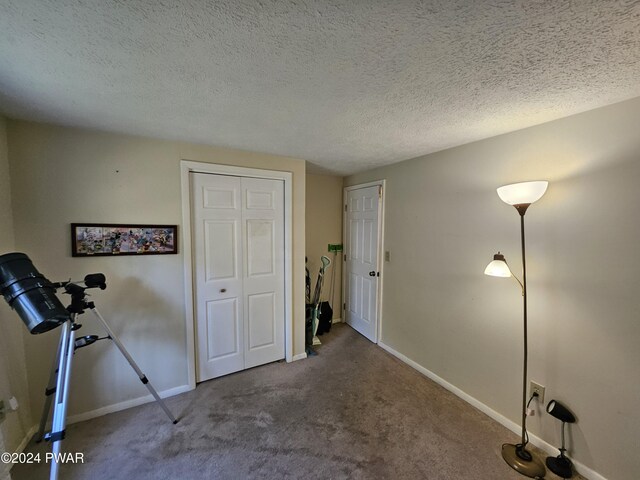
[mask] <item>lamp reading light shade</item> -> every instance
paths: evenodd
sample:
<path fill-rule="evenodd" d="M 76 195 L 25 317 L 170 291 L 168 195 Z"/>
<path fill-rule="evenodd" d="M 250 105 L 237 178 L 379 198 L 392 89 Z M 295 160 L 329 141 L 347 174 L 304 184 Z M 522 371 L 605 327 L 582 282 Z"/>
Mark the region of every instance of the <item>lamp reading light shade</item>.
<path fill-rule="evenodd" d="M 511 271 L 506 263 L 504 255 L 499 252 L 494 255 L 493 260 L 487 266 L 484 272 L 485 275 L 507 278 L 512 276 Z"/>
<path fill-rule="evenodd" d="M 531 181 L 507 185 L 497 188 L 497 192 L 502 201 L 510 205 L 528 205 L 534 203 L 542 197 L 546 191 L 548 186 L 548 181 Z"/>
<path fill-rule="evenodd" d="M 546 409 L 549 414 L 563 422 L 569 423 L 573 423 L 576 421 L 575 417 L 572 413 L 567 407 L 560 403 L 555 400 L 551 400 L 548 404 Z"/>

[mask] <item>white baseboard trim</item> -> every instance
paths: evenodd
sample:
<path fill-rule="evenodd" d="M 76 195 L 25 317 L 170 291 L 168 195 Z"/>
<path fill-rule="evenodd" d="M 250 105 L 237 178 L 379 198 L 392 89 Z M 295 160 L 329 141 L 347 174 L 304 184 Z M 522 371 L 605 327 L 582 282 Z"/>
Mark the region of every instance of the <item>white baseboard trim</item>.
<path fill-rule="evenodd" d="M 67 425 L 99 417 L 111 413 L 123 410 L 137 406 L 155 401 L 155 398 L 151 394 L 115 404 L 103 407 L 90 411 L 67 417 Z M 168 398 L 194 389 L 188 385 L 183 386 L 175 387 L 158 393 L 161 398 Z M 16 450 L 16 453 L 23 452 L 29 442 L 39 429 L 39 423 L 30 428 L 22 442 Z M 49 423 L 46 428 L 51 428 Z"/>
<path fill-rule="evenodd" d="M 25 436 L 20 444 L 16 449 L 15 453 L 21 453 L 27 445 L 28 443 L 38 430 L 38 425 L 33 425 L 27 432 Z"/>
<path fill-rule="evenodd" d="M 292 362 L 305 359 L 307 358 L 307 356 L 306 352 L 303 352 L 303 353 L 295 355 L 292 359 Z"/>
<path fill-rule="evenodd" d="M 391 346 L 379 341 L 378 345 L 386 351 L 454 394 L 510 430 L 517 434 L 521 434 L 521 426 L 502 415 L 481 402 L 435 374 L 421 365 L 395 350 Z M 590 480 L 607 480 L 605 477 L 588 467 L 572 458 L 573 464 L 577 473 L 581 474 Z M 556 456 L 558 452 L 557 448 L 529 432 L 529 436 L 530 442 L 551 455 Z"/>
<path fill-rule="evenodd" d="M 67 419 L 67 424 L 72 424 L 98 417 L 137 406 L 155 401 L 154 397 L 150 394 L 147 395 L 93 410 L 70 416 Z M 161 398 L 165 398 L 174 396 L 194 389 L 188 385 L 182 385 L 184 386 L 175 387 L 158 393 Z"/>
<path fill-rule="evenodd" d="M 342 323 L 342 318 L 333 318 L 332 321 L 333 324 L 338 323 Z"/>
<path fill-rule="evenodd" d="M 16 449 L 14 453 L 22 453 L 26 447 L 29 442 L 38 430 L 38 425 L 34 425 L 26 432 L 25 436 L 21 442 Z M 8 470 L 10 471 L 16 463 L 10 463 Z"/>

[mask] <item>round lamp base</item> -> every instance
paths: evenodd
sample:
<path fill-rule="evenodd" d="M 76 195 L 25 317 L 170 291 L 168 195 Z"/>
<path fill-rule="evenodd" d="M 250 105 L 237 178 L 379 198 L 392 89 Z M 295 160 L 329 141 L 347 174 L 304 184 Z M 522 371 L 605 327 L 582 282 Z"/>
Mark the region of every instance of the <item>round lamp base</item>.
<path fill-rule="evenodd" d="M 529 459 L 522 458 L 522 456 L 518 454 L 519 447 L 512 444 L 502 444 L 502 454 L 503 458 L 508 465 L 519 473 L 530 478 L 541 479 L 546 475 L 546 470 L 542 462 L 529 454 L 531 458 Z M 525 453 L 530 453 L 525 450 Z"/>
<path fill-rule="evenodd" d="M 572 469 L 572 462 L 568 458 L 561 456 L 557 457 L 547 457 L 546 462 L 547 467 L 554 473 L 560 477 L 564 479 L 571 478 L 573 474 Z"/>

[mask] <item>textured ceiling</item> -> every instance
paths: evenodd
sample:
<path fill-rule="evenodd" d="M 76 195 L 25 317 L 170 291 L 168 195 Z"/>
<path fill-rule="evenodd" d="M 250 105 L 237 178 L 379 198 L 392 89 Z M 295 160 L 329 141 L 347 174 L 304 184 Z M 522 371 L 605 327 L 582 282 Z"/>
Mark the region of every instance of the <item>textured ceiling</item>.
<path fill-rule="evenodd" d="M 375 0 L 226 0 L 222 1 L 98 0 L 0 0 L 0 111 L 10 117 L 210 144 L 303 158 L 311 162 L 310 171 L 346 174 L 395 162 L 555 119 L 640 95 L 640 2 L 625 0 L 433 0 L 429 1 Z"/>

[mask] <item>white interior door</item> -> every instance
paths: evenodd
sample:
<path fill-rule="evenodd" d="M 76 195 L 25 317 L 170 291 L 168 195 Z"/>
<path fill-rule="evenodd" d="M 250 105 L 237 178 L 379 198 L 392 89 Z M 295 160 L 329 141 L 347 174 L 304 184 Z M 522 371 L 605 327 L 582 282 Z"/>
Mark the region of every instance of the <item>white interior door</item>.
<path fill-rule="evenodd" d="M 378 295 L 379 271 L 379 254 L 378 250 L 379 234 L 379 208 L 381 185 L 375 185 L 368 187 L 346 190 L 345 249 L 345 270 L 346 274 L 345 295 L 345 312 L 346 322 L 363 335 L 377 344 Z"/>
<path fill-rule="evenodd" d="M 244 293 L 245 369 L 281 359 L 285 357 L 284 333 L 284 181 L 250 178 L 242 178 L 243 204 L 242 216 L 243 220 L 244 264 Z"/>
<path fill-rule="evenodd" d="M 244 369 L 244 339 L 242 271 L 242 211 L 240 178 L 236 177 L 201 174 L 192 174 L 193 216 L 195 266 L 195 297 L 198 374 L 197 379 L 201 381 Z"/>
<path fill-rule="evenodd" d="M 203 381 L 250 367 L 284 358 L 284 233 L 283 182 L 279 180 L 258 179 L 197 173 L 191 173 L 192 195 L 196 332 L 197 381 Z"/>

